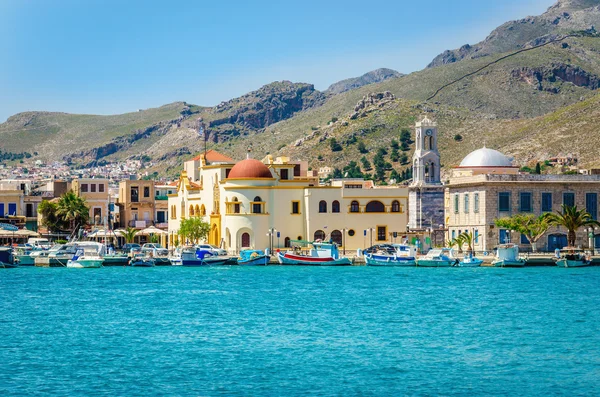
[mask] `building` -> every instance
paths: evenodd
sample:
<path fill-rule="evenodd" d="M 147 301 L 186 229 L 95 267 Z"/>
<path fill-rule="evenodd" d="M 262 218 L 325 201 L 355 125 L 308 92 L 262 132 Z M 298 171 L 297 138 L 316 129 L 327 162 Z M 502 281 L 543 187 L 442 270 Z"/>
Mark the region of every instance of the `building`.
<path fill-rule="evenodd" d="M 413 180 L 410 186 L 409 195 L 409 225 L 411 230 L 437 229 L 444 225 L 444 189 L 440 178 L 441 166 L 438 148 L 438 132 L 436 123 L 426 117 L 420 121 L 416 123 L 415 135 L 416 145 L 412 161 L 413 167 Z"/>
<path fill-rule="evenodd" d="M 71 184 L 71 190 L 79 197 L 83 197 L 90 208 L 89 213 L 90 224 L 101 225 L 105 223 L 108 214 L 109 200 L 108 179 L 84 178 L 80 178 L 78 179 L 74 179 Z"/>
<path fill-rule="evenodd" d="M 120 227 L 125 228 L 129 227 L 141 229 L 154 225 L 155 221 L 155 183 L 151 180 L 124 180 L 119 183 L 118 203 L 120 218 Z"/>
<path fill-rule="evenodd" d="M 212 150 L 185 163 L 176 191 L 168 196 L 169 214 L 168 225 L 170 246 L 184 243 L 178 233 L 181 221 L 189 217 L 200 217 L 210 224 L 209 243 L 224 247 L 232 252 L 251 247 L 258 249 L 285 247 L 295 240 L 331 239 L 347 250 L 354 250 L 371 244 L 396 241 L 406 229 L 408 218 L 408 189 L 404 187 L 375 187 L 371 181 L 346 179 L 333 181 L 330 186 L 319 186 L 318 177 L 309 177 L 300 162 L 291 162 L 286 158 L 273 159 L 270 155 L 262 161 L 250 158 L 238 162 Z"/>
<path fill-rule="evenodd" d="M 524 252 L 532 249 L 525 237 L 515 232 L 496 227 L 495 219 L 511 216 L 518 213 L 531 214 L 538 216 L 546 212 L 561 211 L 562 204 L 586 209 L 594 219 L 598 219 L 598 200 L 600 196 L 600 175 L 547 175 L 521 174 L 510 158 L 495 150 L 484 147 L 471 153 L 463 159 L 460 165 L 452 170 L 452 175 L 445 189 L 445 214 L 448 231 L 447 239 L 451 239 L 465 231 L 472 232 L 475 237 L 475 250 L 480 251 L 491 251 L 497 244 L 510 242 L 517 243 Z M 537 242 L 537 249 L 550 251 L 567 245 L 566 229 L 552 228 Z M 590 239 L 587 233 L 592 233 L 592 243 L 600 247 L 600 230 L 591 231 L 579 230 L 577 234 L 577 245 L 588 248 Z"/>
<path fill-rule="evenodd" d="M 32 181 L 28 180 L 16 180 L 4 180 L 0 181 L 0 222 L 5 223 L 10 223 L 36 231 L 38 223 L 37 208 L 42 199 L 41 196 L 34 194 Z"/>

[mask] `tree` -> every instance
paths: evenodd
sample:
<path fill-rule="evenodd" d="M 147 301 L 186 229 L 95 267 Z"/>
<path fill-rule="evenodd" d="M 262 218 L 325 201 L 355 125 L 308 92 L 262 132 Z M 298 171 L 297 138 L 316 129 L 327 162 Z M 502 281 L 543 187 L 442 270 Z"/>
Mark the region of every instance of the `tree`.
<path fill-rule="evenodd" d="M 363 141 L 359 141 L 358 146 L 358 150 L 361 154 L 365 154 L 369 152 L 369 151 L 366 147 L 366 146 Z"/>
<path fill-rule="evenodd" d="M 377 152 L 377 154 L 382 156 L 382 157 L 388 154 L 387 150 L 385 149 L 386 148 L 380 147 Z"/>
<path fill-rule="evenodd" d="M 363 169 L 366 171 L 370 171 L 372 168 L 371 164 L 367 158 L 365 157 L 367 156 L 363 156 L 360 160 L 362 164 Z"/>
<path fill-rule="evenodd" d="M 398 140 L 397 142 L 394 138 L 393 140 L 392 138 L 390 146 L 393 149 L 399 150 L 397 149 L 399 149 L 399 145 Z"/>
<path fill-rule="evenodd" d="M 409 144 L 405 141 L 404 140 L 401 144 L 401 150 L 404 152 L 408 151 L 410 148 Z"/>
<path fill-rule="evenodd" d="M 471 254 L 474 250 L 474 243 L 475 239 L 473 234 L 474 233 L 465 231 L 461 234 L 462 236 L 463 241 L 467 246 L 467 252 Z"/>
<path fill-rule="evenodd" d="M 546 232 L 550 226 L 547 218 L 544 214 L 538 217 L 530 214 L 527 215 L 523 214 L 517 214 L 511 217 L 500 218 L 495 220 L 495 224 L 499 227 L 518 232 L 526 236 L 527 239 L 531 245 L 533 253 L 537 251 L 536 243 Z"/>
<path fill-rule="evenodd" d="M 123 233 L 123 237 L 125 238 L 125 242 L 128 243 L 133 243 L 136 235 L 138 232 L 138 230 L 134 228 L 130 227 L 127 227 Z"/>
<path fill-rule="evenodd" d="M 408 155 L 407 157 L 406 153 L 402 153 L 402 154 L 399 159 L 399 162 L 403 165 L 408 164 Z"/>
<path fill-rule="evenodd" d="M 338 179 L 343 178 L 343 175 L 340 169 L 336 168 L 334 168 L 332 178 L 334 179 Z"/>
<path fill-rule="evenodd" d="M 567 228 L 567 242 L 570 247 L 575 247 L 576 232 L 579 228 L 587 226 L 600 226 L 599 222 L 593 219 L 591 215 L 584 209 L 578 210 L 577 206 L 570 206 L 562 205 L 562 213 L 558 211 L 555 213 L 547 213 L 543 215 L 550 226 L 561 226 Z"/>
<path fill-rule="evenodd" d="M 62 221 L 58 218 L 56 214 L 57 204 L 51 201 L 43 200 L 38 206 L 37 212 L 41 215 L 41 222 L 50 232 L 58 231 L 62 230 L 65 226 Z"/>
<path fill-rule="evenodd" d="M 355 161 L 351 161 L 348 165 L 344 167 L 343 171 L 344 175 L 344 177 L 353 178 L 362 178 L 363 176 L 359 166 L 358 165 Z"/>
<path fill-rule="evenodd" d="M 401 142 L 405 142 L 408 144 L 412 143 L 411 142 L 411 134 L 410 130 L 406 129 L 402 129 L 401 132 L 400 136 L 400 140 Z"/>
<path fill-rule="evenodd" d="M 463 137 L 461 136 L 463 135 L 457 134 L 454 136 L 454 140 L 457 141 L 462 141 Z"/>
<path fill-rule="evenodd" d="M 398 162 L 400 158 L 400 156 L 397 148 L 393 148 L 390 154 L 390 160 L 393 162 Z"/>
<path fill-rule="evenodd" d="M 339 144 L 335 138 L 331 138 L 330 141 L 330 148 L 332 152 L 341 151 L 343 150 L 342 146 Z"/>
<path fill-rule="evenodd" d="M 56 217 L 69 226 L 69 230 L 73 231 L 89 221 L 89 208 L 86 203 L 84 198 L 77 196 L 74 192 L 70 191 L 60 197 L 56 206 Z"/>
<path fill-rule="evenodd" d="M 535 174 L 541 174 L 541 166 L 539 162 L 536 163 Z"/>
<path fill-rule="evenodd" d="M 210 229 L 210 224 L 204 221 L 199 217 L 188 217 L 190 218 L 183 219 L 180 224 L 179 234 L 183 236 L 187 240 L 191 242 L 196 242 L 200 240 L 205 240 L 209 233 Z"/>

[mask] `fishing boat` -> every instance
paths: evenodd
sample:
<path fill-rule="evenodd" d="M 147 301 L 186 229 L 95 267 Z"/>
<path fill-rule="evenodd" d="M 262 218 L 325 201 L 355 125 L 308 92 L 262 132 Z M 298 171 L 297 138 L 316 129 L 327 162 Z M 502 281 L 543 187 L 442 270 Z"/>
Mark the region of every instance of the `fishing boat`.
<path fill-rule="evenodd" d="M 459 265 L 459 259 L 454 257 L 453 249 L 449 248 L 442 248 L 440 249 L 432 249 L 424 256 L 418 259 L 417 260 L 417 266 L 422 267 L 451 267 Z"/>
<path fill-rule="evenodd" d="M 119 253 L 114 253 L 110 254 L 106 254 L 104 257 L 104 261 L 103 266 L 127 266 L 129 263 L 130 258 L 127 254 Z"/>
<path fill-rule="evenodd" d="M 297 245 L 293 251 L 281 252 L 277 252 L 277 257 L 280 264 L 285 265 L 323 266 L 347 266 L 353 263 L 347 258 L 340 258 L 338 249 L 336 244 L 332 242 L 327 243 L 321 242 L 294 241 L 293 243 L 308 244 L 311 248 L 307 253 L 303 253 Z"/>
<path fill-rule="evenodd" d="M 218 266 L 223 265 L 229 261 L 229 257 L 216 255 L 212 252 L 194 247 L 184 248 L 181 252 L 181 266 Z"/>
<path fill-rule="evenodd" d="M 79 247 L 74 255 L 67 262 L 66 266 L 69 268 L 98 268 L 102 267 L 104 261 L 103 256 L 105 252 L 104 244 L 90 242 L 86 242 L 85 244 Z"/>
<path fill-rule="evenodd" d="M 483 260 L 475 257 L 472 253 L 469 253 L 462 258 L 459 263 L 459 267 L 480 267 L 483 262 Z"/>
<path fill-rule="evenodd" d="M 248 249 L 240 251 L 240 256 L 237 260 L 238 265 L 247 266 L 261 266 L 268 265 L 270 259 L 270 255 L 268 255 L 264 252 L 259 250 L 254 250 Z"/>
<path fill-rule="evenodd" d="M 11 247 L 0 247 L 0 268 L 14 268 L 19 266 L 19 263 L 14 261 L 13 251 Z"/>
<path fill-rule="evenodd" d="M 129 262 L 129 265 L 133 267 L 154 267 L 155 263 L 154 259 L 150 257 L 140 253 L 138 253 L 133 256 Z"/>
<path fill-rule="evenodd" d="M 369 266 L 416 266 L 416 247 L 403 244 L 386 244 L 384 245 L 375 246 L 364 251 L 365 262 Z"/>
<path fill-rule="evenodd" d="M 498 245 L 495 259 L 492 263 L 493 266 L 500 267 L 523 267 L 525 264 L 525 260 L 519 258 L 519 252 L 518 245 L 511 243 L 506 244 Z"/>
<path fill-rule="evenodd" d="M 587 255 L 585 253 L 583 250 L 571 247 L 565 247 L 561 252 L 560 258 L 556 258 L 556 265 L 560 267 L 580 267 L 591 266 L 592 264 L 591 258 Z"/>

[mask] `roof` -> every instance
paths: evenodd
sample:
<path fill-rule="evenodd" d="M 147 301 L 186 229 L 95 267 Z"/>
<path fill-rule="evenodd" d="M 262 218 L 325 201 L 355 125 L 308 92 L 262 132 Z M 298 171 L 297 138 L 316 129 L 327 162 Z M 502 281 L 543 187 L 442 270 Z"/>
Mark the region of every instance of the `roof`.
<path fill-rule="evenodd" d="M 247 159 L 237 163 L 231 170 L 228 175 L 228 179 L 239 179 L 262 178 L 273 178 L 271 172 L 267 166 L 263 163 L 258 160 L 254 159 Z"/>
<path fill-rule="evenodd" d="M 214 162 L 220 162 L 233 163 L 234 161 L 233 159 L 212 149 L 206 152 L 206 159 L 209 163 Z M 192 159 L 196 161 L 201 159 L 204 155 L 204 153 L 203 153 Z"/>
<path fill-rule="evenodd" d="M 462 160 L 459 167 L 463 168 L 480 167 L 513 167 L 512 159 L 498 151 L 484 147 L 483 148 L 473 151 Z"/>

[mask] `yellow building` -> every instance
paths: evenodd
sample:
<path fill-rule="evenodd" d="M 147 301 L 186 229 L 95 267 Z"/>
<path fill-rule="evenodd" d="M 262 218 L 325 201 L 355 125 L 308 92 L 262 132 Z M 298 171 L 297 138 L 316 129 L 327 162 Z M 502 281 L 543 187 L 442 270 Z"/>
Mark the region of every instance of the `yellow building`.
<path fill-rule="evenodd" d="M 89 217 L 90 215 L 90 224 L 103 224 L 108 213 L 109 198 L 108 179 L 82 178 L 72 180 L 71 189 L 76 195 L 85 199 L 87 204 L 90 208 Z"/>
<path fill-rule="evenodd" d="M 119 183 L 119 197 L 118 202 L 120 218 L 120 227 L 124 228 L 129 227 L 140 229 L 148 227 L 154 224 L 155 220 L 155 186 L 154 181 L 148 180 L 124 180 Z"/>
<path fill-rule="evenodd" d="M 262 161 L 250 158 L 237 162 L 213 150 L 185 163 L 179 181 L 176 193 L 169 195 L 169 244 L 184 243 L 178 235 L 180 220 L 190 217 L 201 217 L 211 225 L 208 242 L 234 252 L 246 248 L 264 249 L 271 246 L 275 248 L 289 246 L 291 240 L 331 239 L 347 250 L 354 250 L 371 244 L 398 241 L 406 230 L 408 201 L 408 189 L 404 187 L 375 187 L 371 181 L 346 179 L 333 181 L 331 186 L 319 186 L 318 177 L 309 177 L 298 162 L 292 163 L 286 158 L 273 159 L 270 155 Z"/>

